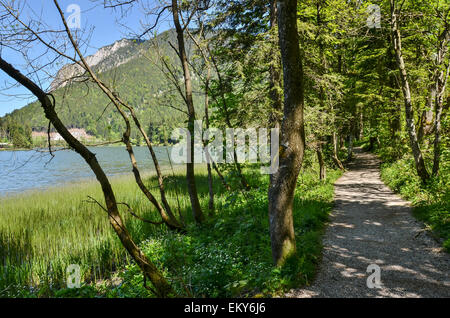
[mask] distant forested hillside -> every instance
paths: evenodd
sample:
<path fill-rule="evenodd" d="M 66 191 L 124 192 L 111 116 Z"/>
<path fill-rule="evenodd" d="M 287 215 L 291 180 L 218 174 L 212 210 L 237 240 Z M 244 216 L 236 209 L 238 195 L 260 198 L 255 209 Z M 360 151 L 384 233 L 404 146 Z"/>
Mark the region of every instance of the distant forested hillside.
<path fill-rule="evenodd" d="M 123 47 L 100 63 L 96 67 L 98 71 L 108 70 L 99 74 L 101 80 L 115 87 L 121 97 L 134 107 L 142 123 L 146 128 L 154 142 L 163 142 L 167 140 L 174 128 L 185 126 L 186 114 L 175 109 L 176 108 L 184 110 L 185 105 L 174 85 L 170 83 L 153 61 L 158 61 L 158 56 L 154 41 L 139 42 L 131 40 L 129 45 Z M 70 128 L 84 128 L 88 133 L 105 140 L 111 140 L 120 138 L 126 126 L 113 106 L 108 105 L 108 99 L 94 84 L 86 82 L 77 82 L 60 88 L 52 92 L 57 102 L 56 106 L 61 119 Z M 38 102 L 34 102 L 0 119 L 0 123 L 6 122 L 8 118 L 27 126 L 31 126 L 33 130 L 40 131 L 47 130 L 48 122 Z M 176 43 L 175 33 L 171 30 L 161 34 L 155 39 L 159 44 L 159 50 L 173 65 L 179 75 L 180 81 L 184 78 L 178 61 L 175 57 L 175 52 L 167 42 Z M 203 116 L 203 98 L 201 94 L 194 94 L 194 100 L 199 119 Z M 194 75 L 194 92 L 200 92 L 200 83 Z M 125 60 L 128 54 L 133 58 L 122 64 L 118 62 Z M 132 138 L 136 138 L 137 130 L 133 130 Z M 188 49 L 191 49 L 191 44 L 188 40 Z"/>

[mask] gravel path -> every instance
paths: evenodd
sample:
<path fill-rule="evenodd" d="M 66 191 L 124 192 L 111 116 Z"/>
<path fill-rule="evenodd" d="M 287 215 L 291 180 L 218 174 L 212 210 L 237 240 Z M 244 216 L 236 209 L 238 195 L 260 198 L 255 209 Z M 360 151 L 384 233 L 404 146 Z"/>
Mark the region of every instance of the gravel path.
<path fill-rule="evenodd" d="M 410 205 L 395 194 L 380 180 L 379 160 L 374 155 L 357 150 L 356 158 L 345 174 L 335 183 L 335 206 L 323 242 L 324 246 L 323 257 L 316 279 L 311 286 L 304 289 L 290 291 L 285 297 L 450 297 L 450 256 L 442 250 L 439 246 L 423 229 L 423 225 L 412 216 Z M 367 288 L 367 280 L 373 271 L 367 274 L 367 267 L 373 263 L 381 268 L 381 288 Z"/>

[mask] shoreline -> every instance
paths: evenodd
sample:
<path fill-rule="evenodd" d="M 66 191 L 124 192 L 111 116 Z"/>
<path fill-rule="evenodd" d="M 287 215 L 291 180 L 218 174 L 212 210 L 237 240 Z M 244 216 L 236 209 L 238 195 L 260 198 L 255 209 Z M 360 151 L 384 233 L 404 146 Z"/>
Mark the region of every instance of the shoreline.
<path fill-rule="evenodd" d="M 57 184 L 46 187 L 32 188 L 21 191 L 4 193 L 0 194 L 0 202 L 3 200 L 9 200 L 21 197 L 28 197 L 45 193 L 57 192 L 63 190 L 67 191 L 74 190 L 74 191 L 84 188 L 94 187 L 99 185 L 95 177 L 90 177 L 68 181 L 64 183 Z M 123 173 L 107 176 L 113 186 L 120 184 L 129 183 L 134 184 L 135 180 L 132 172 L 124 171 Z M 161 166 L 161 171 L 164 177 L 168 177 L 172 176 L 172 172 L 175 176 L 185 175 L 185 165 L 173 165 L 173 172 L 170 166 Z M 156 171 L 152 170 L 141 171 L 141 175 L 144 180 L 156 177 Z M 206 164 L 198 164 L 195 166 L 196 170 L 196 174 L 200 175 L 206 173 Z"/>
<path fill-rule="evenodd" d="M 10 147 L 12 148 L 7 147 L 9 148 L 0 148 L 0 151 L 8 151 L 12 152 L 19 151 L 41 151 L 44 149 L 49 149 L 46 147 L 22 148 L 16 148 Z M 114 148 L 126 148 L 126 146 L 122 144 L 106 144 L 104 145 L 85 145 L 86 147 L 91 148 L 103 147 Z M 156 144 L 152 144 L 153 147 L 170 147 L 174 145 Z M 72 150 L 70 149 L 66 149 L 66 146 L 56 146 L 52 145 L 53 150 L 58 150 L 58 148 L 63 148 L 66 150 Z M 133 145 L 133 147 L 141 147 L 145 148 L 148 146 L 144 145 Z"/>

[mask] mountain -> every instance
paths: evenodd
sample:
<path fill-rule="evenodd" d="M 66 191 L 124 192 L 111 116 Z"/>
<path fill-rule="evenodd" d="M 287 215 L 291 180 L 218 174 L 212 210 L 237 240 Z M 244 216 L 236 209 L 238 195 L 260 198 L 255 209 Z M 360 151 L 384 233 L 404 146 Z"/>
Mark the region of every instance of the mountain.
<path fill-rule="evenodd" d="M 136 40 L 126 39 L 117 41 L 110 45 L 101 48 L 93 55 L 86 57 L 86 61 L 91 67 L 96 69 L 99 72 L 105 72 L 121 65 L 137 57 L 139 53 L 137 49 Z M 83 74 L 83 68 L 77 64 L 67 64 L 60 69 L 50 87 L 50 91 L 54 91 L 55 89 L 63 87 L 70 83 L 70 79 Z"/>
<path fill-rule="evenodd" d="M 100 79 L 115 89 L 123 99 L 133 106 L 143 126 L 146 127 L 154 142 L 161 142 L 168 139 L 173 129 L 180 127 L 185 127 L 187 117 L 185 113 L 178 111 L 173 108 L 185 109 L 184 102 L 173 85 L 153 63 L 158 60 L 154 43 L 158 43 L 161 54 L 169 59 L 173 63 L 177 77 L 182 82 L 183 76 L 176 54 L 167 42 L 176 43 L 176 35 L 173 29 L 159 35 L 152 41 L 140 41 L 129 39 L 123 39 L 100 49 L 93 55 L 86 58 L 88 62 L 99 75 Z M 69 64 L 62 67 L 58 72 L 49 90 L 56 97 L 56 109 L 61 119 L 68 128 L 80 128 L 85 129 L 87 133 L 105 140 L 119 139 L 125 129 L 125 125 L 122 119 L 108 99 L 98 88 L 95 84 L 81 81 L 84 77 L 78 65 Z M 34 131 L 46 131 L 48 123 L 38 102 L 34 102 L 1 118 L 0 123 L 9 117 L 22 124 L 31 126 Z M 203 116 L 203 95 L 193 95 L 199 119 Z M 200 91 L 200 84 L 197 78 L 193 75 L 193 83 L 194 91 Z M 192 50 L 192 43 L 187 40 L 187 49 Z M 134 128 L 132 138 L 138 137 Z M 69 80 L 74 76 L 80 76 L 75 80 Z"/>

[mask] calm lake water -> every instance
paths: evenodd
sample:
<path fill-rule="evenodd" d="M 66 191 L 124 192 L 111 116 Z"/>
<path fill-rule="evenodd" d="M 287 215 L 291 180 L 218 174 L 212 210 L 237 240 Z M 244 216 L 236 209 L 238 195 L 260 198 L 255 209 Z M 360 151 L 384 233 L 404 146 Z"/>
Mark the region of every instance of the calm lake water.
<path fill-rule="evenodd" d="M 48 153 L 43 153 L 34 151 L 0 151 L 0 196 L 22 192 L 35 189 L 43 189 L 60 185 L 71 182 L 95 178 L 95 176 L 83 159 L 78 154 L 73 151 L 55 151 L 55 157 L 50 161 L 51 157 Z M 122 175 L 127 174 L 132 175 L 131 164 L 126 149 L 122 147 L 97 147 L 90 149 L 96 156 L 108 176 Z M 151 159 L 148 149 L 145 147 L 134 147 L 135 153 L 141 172 L 145 172 L 154 171 L 154 165 Z M 170 164 L 168 159 L 167 150 L 170 152 L 170 148 L 162 147 L 155 147 L 155 151 L 159 160 L 160 165 L 169 170 Z"/>

